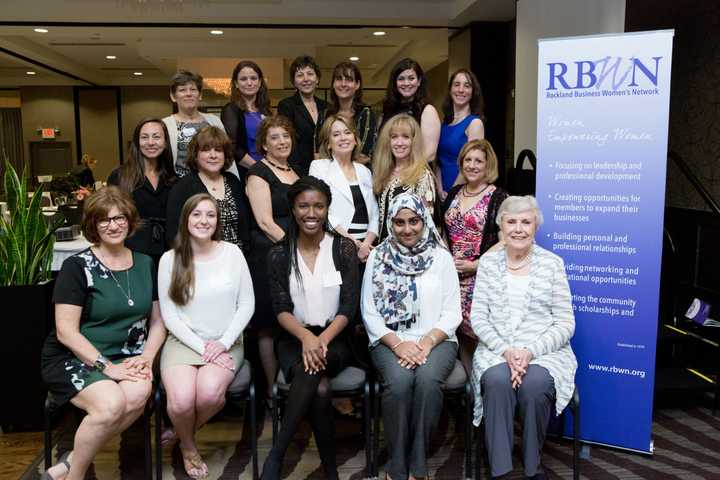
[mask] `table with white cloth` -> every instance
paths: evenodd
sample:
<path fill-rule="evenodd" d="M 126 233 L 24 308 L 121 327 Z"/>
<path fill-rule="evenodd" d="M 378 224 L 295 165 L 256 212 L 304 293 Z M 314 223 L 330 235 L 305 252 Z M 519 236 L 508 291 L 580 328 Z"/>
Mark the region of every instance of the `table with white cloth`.
<path fill-rule="evenodd" d="M 59 271 L 65 259 L 91 246 L 91 243 L 89 242 L 82 236 L 70 241 L 55 241 L 53 249 L 53 257 L 51 271 Z"/>

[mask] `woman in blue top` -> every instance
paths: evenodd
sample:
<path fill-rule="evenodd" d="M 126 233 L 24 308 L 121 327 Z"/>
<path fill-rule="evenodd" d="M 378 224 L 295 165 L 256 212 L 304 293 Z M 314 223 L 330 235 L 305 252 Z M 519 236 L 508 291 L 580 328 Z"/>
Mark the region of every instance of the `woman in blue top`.
<path fill-rule="evenodd" d="M 483 102 L 481 87 L 475 75 L 469 69 L 459 69 L 451 75 L 446 98 L 443 104 L 444 119 L 442 124 L 437 154 L 438 161 L 436 174 L 440 196 L 443 199 L 454 184 L 458 175 L 458 155 L 462 147 L 470 140 L 484 139 L 484 127 L 482 119 Z"/>
<path fill-rule="evenodd" d="M 271 114 L 268 89 L 261 68 L 254 61 L 244 60 L 237 64 L 232 73 L 231 90 L 231 101 L 222 108 L 221 119 L 227 133 L 233 144 L 234 158 L 242 178 L 252 165 L 263 157 L 257 149 L 256 141 L 258 129 L 263 118 Z"/>

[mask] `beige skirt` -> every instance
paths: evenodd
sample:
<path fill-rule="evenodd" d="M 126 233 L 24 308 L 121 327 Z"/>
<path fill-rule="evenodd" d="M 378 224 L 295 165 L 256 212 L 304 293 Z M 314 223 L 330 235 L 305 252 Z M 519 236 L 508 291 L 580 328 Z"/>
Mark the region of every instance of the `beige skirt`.
<path fill-rule="evenodd" d="M 169 367 L 180 365 L 194 365 L 201 366 L 207 363 L 202 360 L 202 356 L 176 338 L 173 334 L 168 332 L 166 340 L 161 353 L 160 366 L 161 371 Z M 244 353 L 241 335 L 228 352 L 232 357 L 236 373 L 239 369 L 244 360 Z"/>

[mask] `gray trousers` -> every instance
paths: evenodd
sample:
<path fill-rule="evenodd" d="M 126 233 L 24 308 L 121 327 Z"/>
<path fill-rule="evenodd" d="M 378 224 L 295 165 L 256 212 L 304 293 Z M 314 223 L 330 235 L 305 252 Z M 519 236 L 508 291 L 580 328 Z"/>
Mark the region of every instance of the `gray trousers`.
<path fill-rule="evenodd" d="M 504 363 L 492 367 L 485 371 L 481 378 L 482 395 L 485 423 L 485 438 L 493 477 L 504 475 L 512 470 L 513 424 L 515 409 L 518 408 L 522 426 L 522 443 L 524 472 L 526 476 L 532 476 L 540 472 L 540 458 L 551 413 L 555 405 L 555 389 L 554 382 L 546 368 L 531 364 L 518 389 L 513 391 L 510 380 L 510 368 Z"/>
<path fill-rule="evenodd" d="M 434 348 L 428 357 L 427 363 L 412 370 L 401 367 L 398 363 L 398 358 L 387 346 L 380 344 L 372 349 L 370 353 L 373 362 L 382 377 L 383 386 L 382 403 L 383 423 L 389 459 L 387 473 L 395 480 L 407 480 L 409 473 L 419 478 L 428 476 L 426 456 L 431 434 L 437 425 L 442 408 L 443 398 L 441 386 L 453 369 L 457 353 L 457 343 L 446 341 Z"/>

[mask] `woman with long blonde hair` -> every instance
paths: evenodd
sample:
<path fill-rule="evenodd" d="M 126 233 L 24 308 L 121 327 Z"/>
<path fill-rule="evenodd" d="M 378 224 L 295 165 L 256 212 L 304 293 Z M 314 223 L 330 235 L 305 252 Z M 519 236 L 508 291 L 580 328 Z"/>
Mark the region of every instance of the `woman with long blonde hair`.
<path fill-rule="evenodd" d="M 420 126 L 414 118 L 406 114 L 399 114 L 387 121 L 380 132 L 373 159 L 373 190 L 379 199 L 378 203 L 380 211 L 379 218 L 379 234 L 381 242 L 388 234 L 387 220 L 386 215 L 393 198 L 404 192 L 412 193 L 418 195 L 433 214 L 436 195 L 434 177 L 424 156 L 424 145 Z"/>

